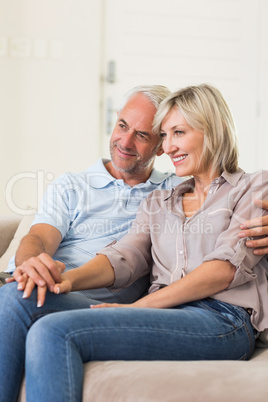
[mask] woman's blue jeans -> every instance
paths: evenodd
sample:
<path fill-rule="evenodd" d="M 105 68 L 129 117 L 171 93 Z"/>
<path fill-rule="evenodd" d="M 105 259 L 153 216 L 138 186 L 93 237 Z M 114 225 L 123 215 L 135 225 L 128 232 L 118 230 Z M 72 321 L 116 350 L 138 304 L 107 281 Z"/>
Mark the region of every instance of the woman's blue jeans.
<path fill-rule="evenodd" d="M 255 331 L 250 324 L 250 315 L 242 308 L 211 299 L 207 299 L 182 305 L 171 309 L 148 309 L 124 308 L 90 309 L 88 302 L 79 302 L 79 295 L 74 294 L 62 295 L 48 295 L 45 307 L 37 309 L 36 304 L 36 295 L 25 301 L 14 286 L 6 285 L 1 289 L 7 288 L 4 301 L 0 291 L 0 318 L 1 322 L 0 337 L 0 401 L 15 402 L 24 368 L 25 356 L 27 402 L 43 401 L 74 402 L 82 400 L 83 364 L 88 361 L 125 360 L 247 360 L 253 352 L 255 344 Z"/>

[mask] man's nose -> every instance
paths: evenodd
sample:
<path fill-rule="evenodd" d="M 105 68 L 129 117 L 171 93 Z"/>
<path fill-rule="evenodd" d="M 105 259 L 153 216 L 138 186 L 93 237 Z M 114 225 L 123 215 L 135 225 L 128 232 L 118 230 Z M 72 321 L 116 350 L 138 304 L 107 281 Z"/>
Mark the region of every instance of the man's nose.
<path fill-rule="evenodd" d="M 135 132 L 134 130 L 130 130 L 122 136 L 121 141 L 121 145 L 125 148 L 132 148 L 135 141 Z"/>

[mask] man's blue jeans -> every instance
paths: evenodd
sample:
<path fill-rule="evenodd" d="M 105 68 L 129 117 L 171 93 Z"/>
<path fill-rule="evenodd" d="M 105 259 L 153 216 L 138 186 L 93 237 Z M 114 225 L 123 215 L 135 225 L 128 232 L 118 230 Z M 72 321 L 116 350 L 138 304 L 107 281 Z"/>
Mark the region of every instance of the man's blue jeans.
<path fill-rule="evenodd" d="M 36 308 L 36 294 L 25 300 L 21 297 L 23 293 L 16 291 L 16 283 L 1 287 L 0 296 L 0 402 L 11 402 L 16 400 L 24 369 L 25 355 L 26 357 L 26 382 L 27 402 L 44 401 L 78 401 L 82 400 L 83 363 L 94 360 L 223 360 L 247 360 L 253 352 L 255 344 L 255 332 L 251 326 L 249 314 L 242 308 L 211 299 L 207 299 L 182 305 L 172 309 L 150 309 L 122 308 L 90 309 L 87 301 L 78 294 L 57 295 L 49 294 L 43 308 Z"/>

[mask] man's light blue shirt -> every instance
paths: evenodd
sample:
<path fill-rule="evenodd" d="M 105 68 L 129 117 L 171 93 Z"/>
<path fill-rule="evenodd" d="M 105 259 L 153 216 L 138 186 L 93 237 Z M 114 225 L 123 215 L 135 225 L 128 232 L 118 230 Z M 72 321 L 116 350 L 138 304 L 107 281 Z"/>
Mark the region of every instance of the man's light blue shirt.
<path fill-rule="evenodd" d="M 53 258 L 64 262 L 67 270 L 83 264 L 95 256 L 98 251 L 115 240 L 118 240 L 127 233 L 136 214 L 140 202 L 155 189 L 169 189 L 179 184 L 183 180 L 171 173 L 161 173 L 154 169 L 146 182 L 130 187 L 121 179 L 116 179 L 106 171 L 105 164 L 110 161 L 99 159 L 93 166 L 80 173 L 65 173 L 49 185 L 34 220 L 32 225 L 43 223 L 52 225 L 58 229 L 62 236 L 62 240 Z M 15 269 L 14 258 L 10 261 L 7 271 L 11 272 Z"/>

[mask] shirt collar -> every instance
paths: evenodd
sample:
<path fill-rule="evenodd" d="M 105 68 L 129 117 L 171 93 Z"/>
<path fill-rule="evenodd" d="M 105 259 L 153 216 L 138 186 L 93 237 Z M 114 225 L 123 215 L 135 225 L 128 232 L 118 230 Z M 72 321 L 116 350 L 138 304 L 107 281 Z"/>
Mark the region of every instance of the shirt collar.
<path fill-rule="evenodd" d="M 88 184 L 95 188 L 103 188 L 107 186 L 112 182 L 113 182 L 117 180 L 109 173 L 105 167 L 105 165 L 110 161 L 107 159 L 102 159 L 100 158 L 94 165 L 90 167 L 87 171 L 89 173 L 88 180 Z"/>
<path fill-rule="evenodd" d="M 170 177 L 174 175 L 172 172 L 167 172 L 163 173 L 153 168 L 153 169 L 150 176 L 148 180 L 149 181 L 153 184 L 159 184 L 166 180 L 169 176 Z"/>
<path fill-rule="evenodd" d="M 112 176 L 107 170 L 104 165 L 111 161 L 108 159 L 99 159 L 94 165 L 90 167 L 87 171 L 90 175 L 88 181 L 91 186 L 95 188 L 103 188 L 109 185 L 110 183 L 115 182 L 122 185 L 126 185 L 122 179 L 117 179 Z M 164 181 L 169 177 L 173 175 L 173 173 L 169 172 L 164 173 L 160 172 L 155 169 L 153 169 L 150 176 L 146 183 L 138 183 L 137 187 L 141 187 L 145 184 L 150 183 L 158 185 Z"/>
<path fill-rule="evenodd" d="M 245 173 L 242 169 L 238 168 L 236 172 L 232 173 L 229 173 L 225 171 L 222 173 L 220 177 L 214 179 L 212 183 L 216 183 L 215 182 L 217 179 L 219 183 L 223 183 L 227 181 L 231 186 L 236 187 L 241 178 Z M 175 197 L 177 197 L 185 193 L 190 191 L 193 188 L 194 184 L 194 180 L 195 179 L 191 178 L 183 182 L 171 190 L 170 190 L 168 194 L 165 198 L 165 200 L 168 200 L 174 193 Z"/>
<path fill-rule="evenodd" d="M 233 173 L 229 173 L 225 171 L 222 173 L 221 177 L 227 181 L 231 186 L 236 187 L 241 178 L 245 173 L 243 169 L 238 168 L 238 170 L 237 171 Z"/>

